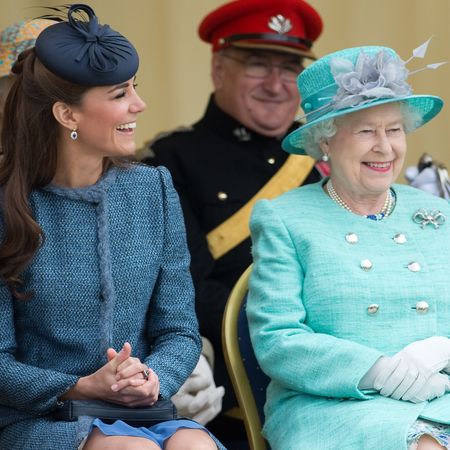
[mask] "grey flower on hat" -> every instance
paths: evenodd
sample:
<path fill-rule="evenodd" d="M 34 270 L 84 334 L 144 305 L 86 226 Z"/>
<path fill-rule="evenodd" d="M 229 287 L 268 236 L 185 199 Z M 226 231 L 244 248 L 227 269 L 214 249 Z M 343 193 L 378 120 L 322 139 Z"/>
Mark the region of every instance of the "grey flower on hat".
<path fill-rule="evenodd" d="M 334 109 L 339 109 L 357 106 L 367 103 L 379 98 L 397 98 L 407 96 L 412 93 L 411 87 L 406 81 L 409 71 L 407 70 L 403 61 L 384 51 L 380 51 L 375 57 L 367 55 L 364 51 L 361 51 L 355 63 L 347 59 L 340 57 L 333 58 L 330 62 L 330 68 L 336 82 L 338 89 L 332 103 Z"/>

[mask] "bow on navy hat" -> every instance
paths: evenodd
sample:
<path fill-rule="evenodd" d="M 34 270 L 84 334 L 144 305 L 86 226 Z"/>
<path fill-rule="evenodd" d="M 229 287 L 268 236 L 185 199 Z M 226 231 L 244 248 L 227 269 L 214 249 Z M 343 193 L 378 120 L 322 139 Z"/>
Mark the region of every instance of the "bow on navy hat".
<path fill-rule="evenodd" d="M 119 84 L 130 79 L 136 74 L 139 63 L 138 55 L 132 44 L 123 36 L 106 25 L 99 24 L 98 19 L 91 7 L 84 4 L 72 4 L 68 10 L 68 21 L 60 22 L 45 29 L 39 36 L 36 42 L 36 53 L 38 58 L 48 70 L 68 81 L 85 86 L 99 86 Z M 81 20 L 75 15 L 80 11 L 86 13 L 88 21 Z"/>

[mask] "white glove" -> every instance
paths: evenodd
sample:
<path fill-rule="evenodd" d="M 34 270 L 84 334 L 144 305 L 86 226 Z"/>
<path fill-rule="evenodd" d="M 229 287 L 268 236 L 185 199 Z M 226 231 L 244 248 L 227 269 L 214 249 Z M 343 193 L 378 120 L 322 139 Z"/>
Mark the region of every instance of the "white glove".
<path fill-rule="evenodd" d="M 409 399 L 410 402 L 416 403 L 428 401 L 443 396 L 445 393 L 450 391 L 450 379 L 446 374 L 438 373 L 431 376 L 427 381 L 425 385 L 416 395 Z"/>
<path fill-rule="evenodd" d="M 442 189 L 441 189 L 437 171 L 435 166 L 425 168 L 419 172 L 418 168 L 415 166 L 407 167 L 405 170 L 405 177 L 411 186 L 418 188 L 434 195 L 438 196 L 438 197 L 442 195 Z"/>
<path fill-rule="evenodd" d="M 380 392 L 381 395 L 399 400 L 407 400 L 415 396 L 421 391 L 429 377 L 426 371 L 420 365 L 418 366 L 410 361 L 396 354 L 392 357 L 384 356 L 378 359 L 376 363 L 369 370 L 360 381 L 359 386 L 360 389 L 374 389 Z"/>
<path fill-rule="evenodd" d="M 397 354 L 409 360 L 414 364 L 419 364 L 427 370 L 429 371 L 429 375 L 443 371 L 450 372 L 450 341 L 448 338 L 441 336 L 434 336 L 426 339 L 413 342 L 407 346 Z"/>
<path fill-rule="evenodd" d="M 172 400 L 176 407 L 180 415 L 191 418 L 204 425 L 210 421 L 221 411 L 222 405 L 222 398 L 225 391 L 222 386 L 216 387 L 213 377 L 212 371 L 205 357 L 201 355 L 198 363 L 193 372 L 180 389 L 172 398 Z"/>

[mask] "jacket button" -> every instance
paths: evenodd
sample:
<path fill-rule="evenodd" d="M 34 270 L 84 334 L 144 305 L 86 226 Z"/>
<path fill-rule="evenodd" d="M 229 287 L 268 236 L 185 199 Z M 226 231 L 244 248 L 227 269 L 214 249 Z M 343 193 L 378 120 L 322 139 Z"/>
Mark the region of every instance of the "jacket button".
<path fill-rule="evenodd" d="M 410 262 L 407 267 L 412 272 L 419 272 L 421 269 L 421 267 L 419 263 L 417 262 Z"/>
<path fill-rule="evenodd" d="M 360 266 L 363 270 L 367 271 L 371 270 L 373 265 L 371 261 L 367 259 L 365 259 L 361 261 Z"/>
<path fill-rule="evenodd" d="M 228 199 L 228 194 L 225 192 L 221 191 L 217 193 L 217 197 L 220 201 L 224 201 Z"/>
<path fill-rule="evenodd" d="M 275 164 L 275 160 L 276 161 L 274 157 L 269 157 L 267 160 L 267 162 L 271 165 Z"/>
<path fill-rule="evenodd" d="M 367 309 L 368 314 L 373 315 L 377 313 L 379 309 L 379 305 L 377 304 L 372 304 L 368 306 Z"/>
<path fill-rule="evenodd" d="M 346 241 L 350 244 L 354 244 L 358 243 L 358 236 L 354 233 L 348 233 L 345 237 Z"/>
<path fill-rule="evenodd" d="M 395 243 L 399 244 L 403 244 L 407 242 L 406 236 L 404 234 L 400 233 L 396 235 L 395 235 L 393 239 Z"/>
<path fill-rule="evenodd" d="M 425 301 L 420 301 L 416 303 L 416 307 L 415 308 L 418 314 L 424 314 L 428 312 L 429 308 L 429 304 Z"/>

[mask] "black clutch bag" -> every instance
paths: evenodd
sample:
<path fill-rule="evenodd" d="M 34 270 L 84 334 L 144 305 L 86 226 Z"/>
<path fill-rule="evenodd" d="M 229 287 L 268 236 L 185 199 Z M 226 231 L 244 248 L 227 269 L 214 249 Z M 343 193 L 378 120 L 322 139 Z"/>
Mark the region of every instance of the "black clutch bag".
<path fill-rule="evenodd" d="M 133 426 L 141 426 L 148 427 L 161 422 L 178 418 L 176 407 L 170 400 L 163 400 L 159 399 L 154 405 L 147 407 L 140 407 L 132 408 L 101 401 L 93 400 L 70 400 L 58 402 L 58 405 L 52 416 L 57 420 L 68 421 L 76 421 L 79 416 L 89 416 L 98 418 L 107 423 L 112 423 L 117 420 L 121 420 Z"/>

